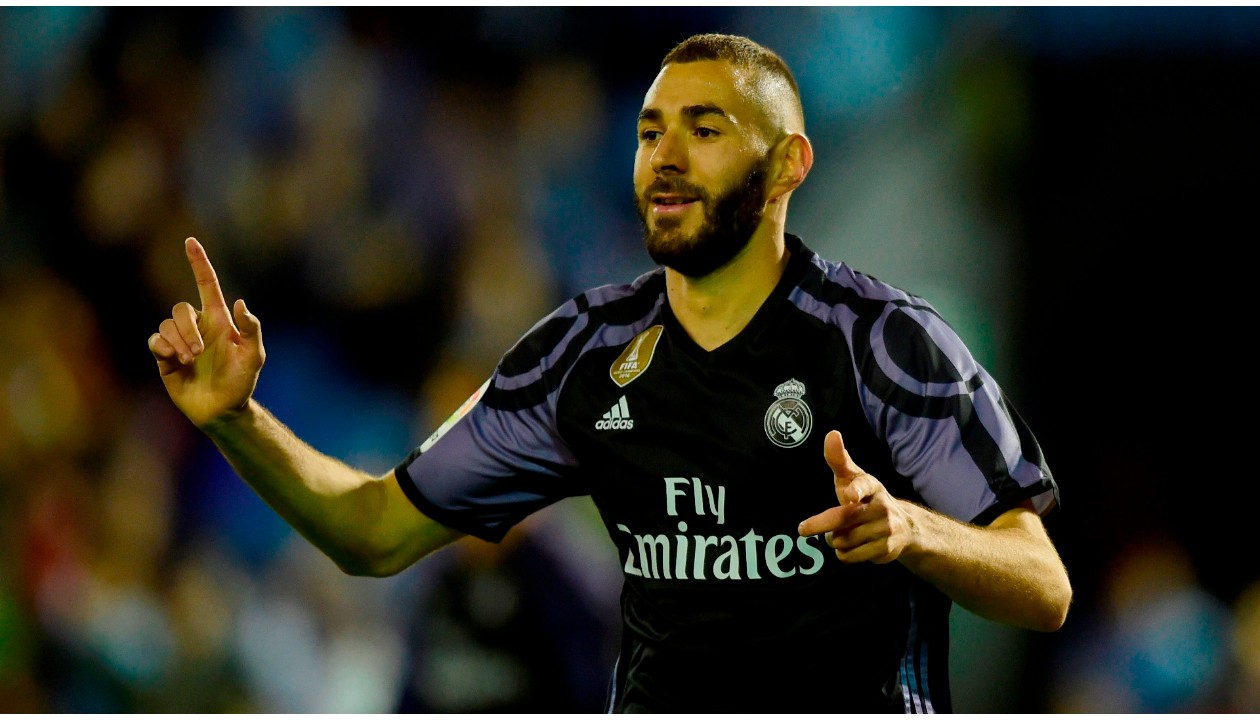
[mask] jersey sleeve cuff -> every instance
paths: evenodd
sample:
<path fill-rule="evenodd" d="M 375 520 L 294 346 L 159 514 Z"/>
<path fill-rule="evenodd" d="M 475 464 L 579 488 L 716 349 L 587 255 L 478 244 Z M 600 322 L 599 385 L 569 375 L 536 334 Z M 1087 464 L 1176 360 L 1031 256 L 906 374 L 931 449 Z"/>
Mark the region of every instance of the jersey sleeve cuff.
<path fill-rule="evenodd" d="M 973 518 L 970 522 L 976 525 L 988 525 L 1000 515 L 1005 512 L 1018 506 L 1026 500 L 1049 494 L 1051 496 L 1042 504 L 1038 502 L 1038 514 L 1043 517 L 1059 505 L 1059 490 L 1056 482 L 1051 477 L 1046 477 L 1036 484 L 1021 488 L 1017 491 L 1003 497 Z"/>
<path fill-rule="evenodd" d="M 408 467 L 412 458 L 396 466 L 394 472 L 395 478 L 403 493 L 421 513 L 444 526 L 489 542 L 500 543 L 509 528 L 495 529 L 467 523 L 445 509 L 433 503 L 425 497 L 409 473 Z"/>

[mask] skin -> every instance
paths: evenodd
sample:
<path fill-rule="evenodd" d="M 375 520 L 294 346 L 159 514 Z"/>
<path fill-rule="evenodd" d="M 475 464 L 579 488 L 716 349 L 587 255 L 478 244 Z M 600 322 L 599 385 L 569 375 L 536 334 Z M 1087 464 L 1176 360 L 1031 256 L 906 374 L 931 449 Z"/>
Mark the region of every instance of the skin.
<path fill-rule="evenodd" d="M 422 515 L 402 492 L 392 472 L 374 478 L 308 446 L 251 397 L 265 359 L 260 322 L 239 299 L 230 311 L 204 247 L 189 237 L 185 250 L 199 290 L 201 309 L 182 301 L 148 341 L 171 400 L 216 445 L 236 470 L 274 509 L 348 573 L 374 576 L 394 574 L 461 535 Z M 662 206 L 660 193 L 648 192 L 658 179 L 681 180 L 716 197 L 760 159 L 769 157 L 764 213 L 747 246 L 726 265 L 703 277 L 690 277 L 666 268 L 667 297 L 680 324 L 701 347 L 712 351 L 742 331 L 776 285 L 788 260 L 784 236 L 788 202 L 813 165 L 813 152 L 796 112 L 764 113 L 767 100 L 782 109 L 785 89 L 718 60 L 665 66 L 645 96 L 633 177 L 649 232 L 658 231 L 663 242 L 689 243 L 705 221 L 702 201 Z M 1063 624 L 1073 595 L 1067 573 L 1038 516 L 1029 504 L 1010 510 L 985 527 L 962 523 L 889 494 L 878 479 L 864 472 L 845 451 L 841 434 L 833 429 L 825 440 L 824 458 L 833 472 L 837 504 L 801 522 L 801 535 L 824 535 L 842 562 L 900 563 L 939 588 L 961 606 L 990 619 L 1037 630 L 1055 630 Z"/>
<path fill-rule="evenodd" d="M 801 535 L 822 535 L 844 563 L 874 562 L 878 565 L 897 561 L 938 588 L 959 605 L 987 619 L 1040 631 L 1057 631 L 1065 622 L 1072 595 L 1067 573 L 1031 502 L 1003 513 L 986 527 L 960 522 L 915 503 L 893 497 L 878 479 L 862 470 L 845 450 L 841 433 L 833 429 L 824 440 L 824 456 L 833 473 L 838 505 L 803 521 L 798 528 Z"/>
<path fill-rule="evenodd" d="M 812 167 L 813 151 L 794 114 L 779 113 L 773 118 L 761 110 L 769 97 L 774 107 L 790 107 L 779 89 L 721 61 L 709 61 L 666 66 L 648 92 L 640 119 L 634 174 L 636 194 L 642 198 L 658 176 L 678 177 L 714 192 L 742 175 L 758 156 L 771 154 L 766 211 L 748 246 L 725 267 L 703 278 L 691 278 L 666 268 L 666 287 L 672 310 L 692 339 L 708 351 L 722 345 L 744 328 L 779 281 L 788 258 L 784 238 L 788 200 Z M 862 471 L 844 449 L 841 434 L 833 429 L 825 440 L 824 457 L 833 472 L 838 505 L 801 522 L 801 535 L 824 535 L 842 562 L 899 562 L 937 587 L 958 604 L 988 619 L 1042 631 L 1056 630 L 1064 623 L 1073 593 L 1065 569 L 1031 502 L 1006 512 L 985 527 L 959 522 L 921 506 L 892 496 L 878 479 Z M 649 207 L 645 215 L 650 232 L 664 222 L 673 227 L 680 243 L 699 229 L 704 217 L 700 202 L 665 209 Z"/>
<path fill-rule="evenodd" d="M 634 162 L 634 186 L 637 197 L 660 200 L 647 191 L 658 177 L 683 179 L 688 183 L 706 188 L 712 197 L 744 175 L 757 159 L 770 154 L 766 210 L 747 247 L 725 266 L 702 278 L 690 278 L 666 268 L 666 287 L 671 306 L 683 327 L 700 346 L 710 351 L 736 335 L 748 323 L 777 283 L 789 258 L 783 237 L 790 194 L 802 183 L 813 163 L 813 150 L 804 134 L 789 127 L 773 125 L 748 87 L 756 84 L 727 62 L 703 61 L 665 66 L 648 91 L 638 125 L 639 143 Z M 681 243 L 699 230 L 705 217 L 701 201 L 667 207 L 650 202 L 645 217 L 650 234 L 666 224 Z"/>
<path fill-rule="evenodd" d="M 252 397 L 265 356 L 260 322 L 239 299 L 230 312 L 215 272 L 200 242 L 188 237 L 184 248 L 200 294 L 200 311 L 185 302 L 178 303 L 148 342 L 171 401 L 199 428 L 209 436 L 236 471 L 273 509 L 349 574 L 383 576 L 400 572 L 418 559 L 460 537 L 458 533 L 435 522 L 418 511 L 403 494 L 391 471 L 377 478 L 321 453 L 302 441 Z"/>

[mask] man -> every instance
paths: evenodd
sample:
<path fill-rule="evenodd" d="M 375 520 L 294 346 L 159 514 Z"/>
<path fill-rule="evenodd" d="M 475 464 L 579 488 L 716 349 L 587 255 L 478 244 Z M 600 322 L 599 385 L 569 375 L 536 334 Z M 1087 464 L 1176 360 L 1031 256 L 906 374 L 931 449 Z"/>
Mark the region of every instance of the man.
<path fill-rule="evenodd" d="M 495 542 L 528 514 L 567 496 L 592 495 L 623 562 L 623 645 L 610 689 L 610 711 L 923 712 L 950 710 L 947 668 L 948 614 L 952 601 L 995 621 L 1050 632 L 1064 623 L 1072 592 L 1066 572 L 1039 518 L 1057 504 L 1057 487 L 1033 436 L 995 383 L 928 303 L 839 264 L 823 260 L 785 230 L 788 202 L 814 160 L 794 78 L 778 56 L 744 37 L 704 35 L 687 39 L 667 55 L 640 112 L 633 184 L 650 256 L 663 266 L 624 286 L 598 288 L 577 296 L 540 322 L 505 355 L 493 375 L 470 400 L 392 472 L 375 478 L 306 446 L 251 397 L 264 359 L 260 322 L 239 299 L 230 313 L 209 260 L 196 240 L 185 241 L 203 309 L 181 302 L 148 342 L 171 398 L 269 504 L 350 574 L 389 575 L 467 533 Z"/>

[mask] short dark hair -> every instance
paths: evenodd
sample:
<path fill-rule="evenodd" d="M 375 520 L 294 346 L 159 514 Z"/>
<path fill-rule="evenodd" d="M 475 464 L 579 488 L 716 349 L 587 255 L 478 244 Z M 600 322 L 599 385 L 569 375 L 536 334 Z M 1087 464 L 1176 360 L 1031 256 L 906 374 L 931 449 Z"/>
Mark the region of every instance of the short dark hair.
<path fill-rule="evenodd" d="M 784 60 L 775 52 L 744 36 L 714 33 L 694 35 L 677 44 L 662 60 L 661 67 L 674 63 L 685 63 L 709 60 L 727 61 L 738 67 L 753 68 L 785 80 L 799 103 L 800 94 L 796 79 Z"/>
<path fill-rule="evenodd" d="M 765 110 L 772 126 L 766 129 L 773 133 L 790 132 L 804 132 L 804 116 L 799 88 L 794 75 L 779 55 L 747 37 L 715 33 L 694 35 L 682 41 L 666 54 L 661 64 L 662 69 L 671 64 L 681 64 L 702 61 L 725 61 L 737 68 L 748 70 L 756 80 L 752 83 L 757 99 Z"/>

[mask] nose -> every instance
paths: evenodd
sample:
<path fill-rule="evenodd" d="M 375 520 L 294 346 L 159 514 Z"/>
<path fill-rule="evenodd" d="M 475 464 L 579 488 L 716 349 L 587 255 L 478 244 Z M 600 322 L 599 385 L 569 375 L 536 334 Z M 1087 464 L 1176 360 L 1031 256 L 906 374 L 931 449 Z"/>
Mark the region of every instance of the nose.
<path fill-rule="evenodd" d="M 669 173 L 680 174 L 687 172 L 688 162 L 685 134 L 674 130 L 668 130 L 662 134 L 651 156 L 651 167 L 657 175 Z"/>

